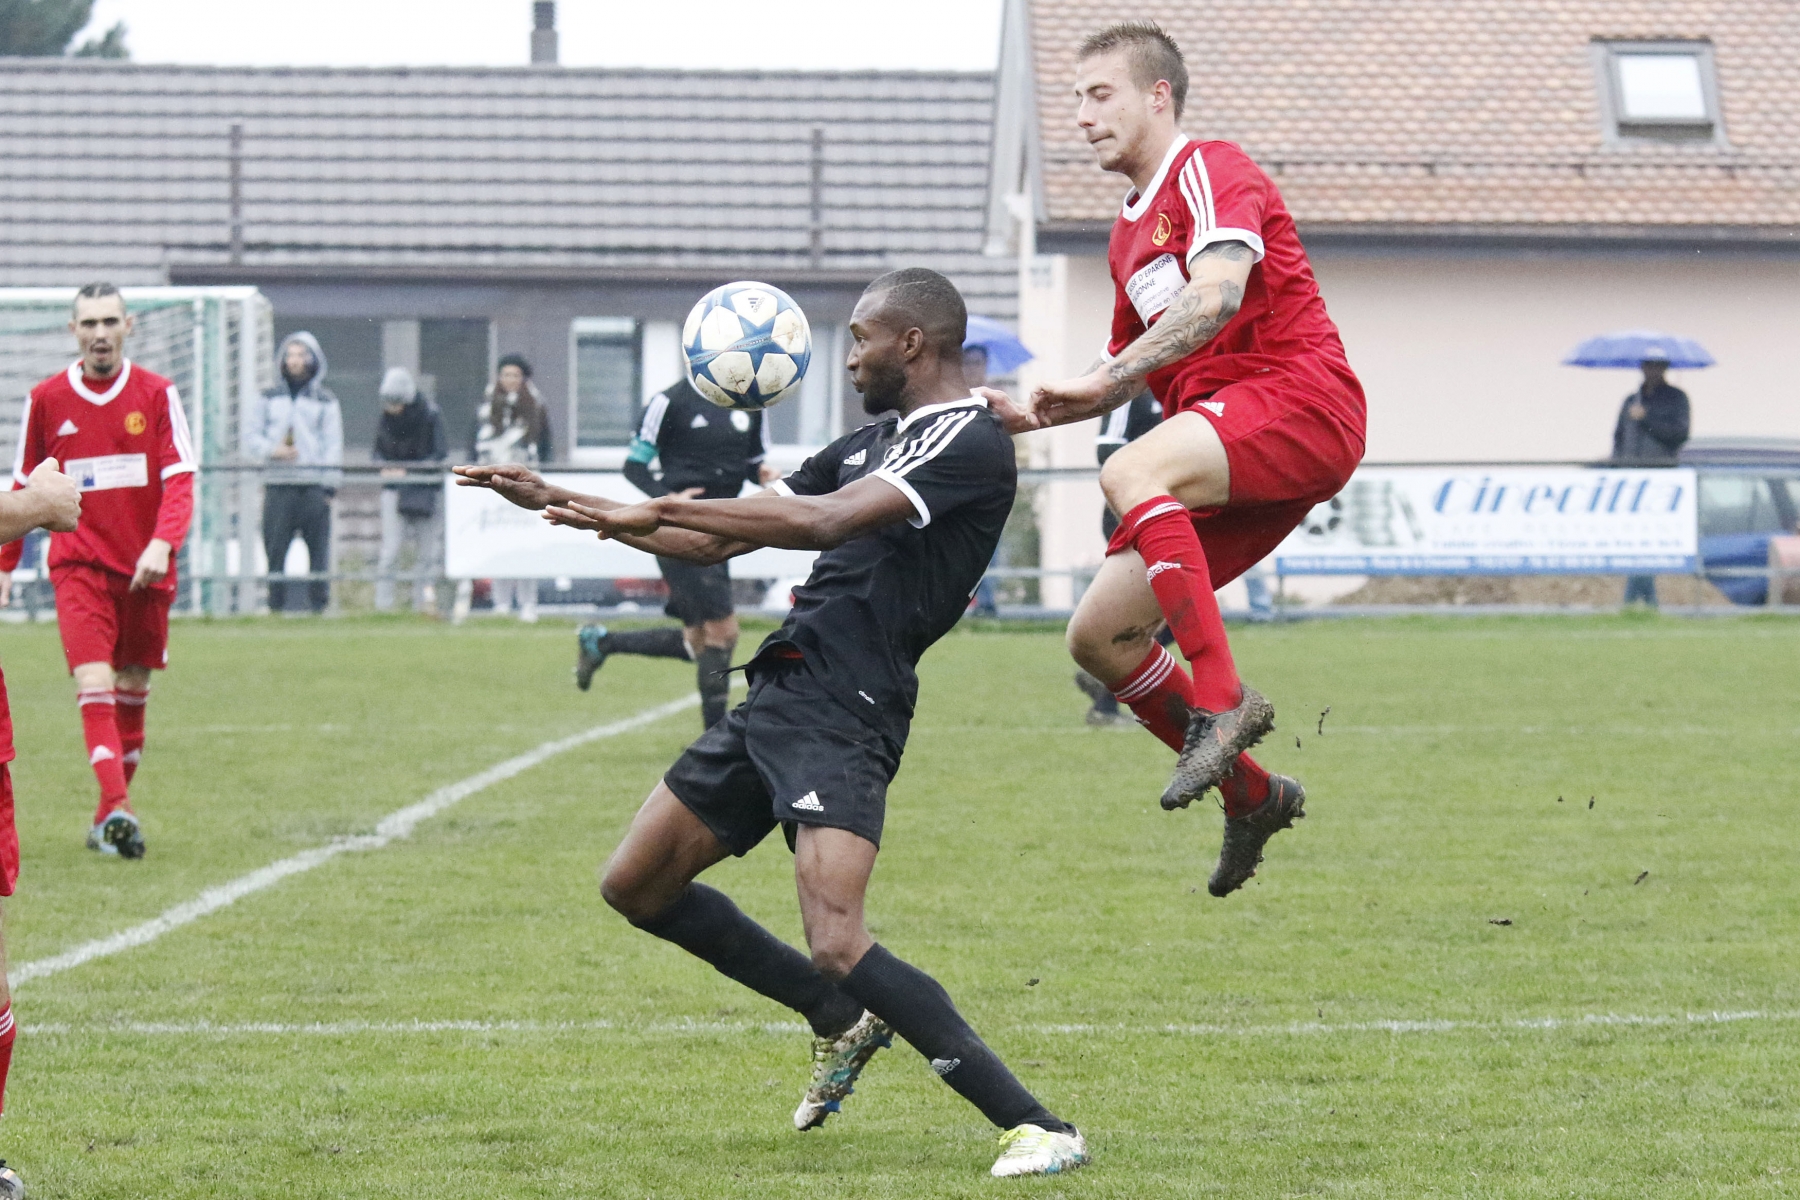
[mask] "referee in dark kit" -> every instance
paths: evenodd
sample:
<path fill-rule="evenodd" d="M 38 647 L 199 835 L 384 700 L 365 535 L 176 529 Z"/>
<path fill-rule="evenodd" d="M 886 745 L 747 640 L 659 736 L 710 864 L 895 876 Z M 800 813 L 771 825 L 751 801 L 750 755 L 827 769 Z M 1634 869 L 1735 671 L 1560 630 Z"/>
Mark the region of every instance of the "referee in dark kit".
<path fill-rule="evenodd" d="M 779 474 L 765 464 L 766 428 L 762 413 L 723 409 L 707 401 L 684 378 L 651 398 L 622 470 L 626 478 L 649 497 L 677 494 L 692 498 L 723 499 L 738 497 L 745 482 L 765 485 Z M 696 664 L 704 728 L 711 728 L 726 712 L 729 688 L 728 670 L 739 633 L 727 563 L 702 566 L 659 555 L 657 563 L 670 592 L 665 613 L 682 621 L 682 629 L 661 628 L 611 633 L 601 624 L 583 625 L 578 631 L 577 686 L 588 691 L 594 674 L 611 654 L 628 654 L 689 660 Z"/>

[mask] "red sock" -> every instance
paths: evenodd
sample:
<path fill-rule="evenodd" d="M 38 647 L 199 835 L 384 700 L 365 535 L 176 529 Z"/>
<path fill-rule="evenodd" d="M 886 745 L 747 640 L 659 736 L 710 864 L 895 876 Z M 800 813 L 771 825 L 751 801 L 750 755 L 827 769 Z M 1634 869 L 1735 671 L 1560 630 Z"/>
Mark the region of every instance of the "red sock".
<path fill-rule="evenodd" d="M 1269 774 L 1247 754 L 1240 754 L 1232 771 L 1221 782 L 1219 786 L 1226 815 L 1230 817 L 1244 816 L 1253 811 L 1268 799 L 1269 791 Z"/>
<path fill-rule="evenodd" d="M 16 1027 L 9 1000 L 0 1010 L 0 1113 L 4 1112 L 5 1086 L 16 1035 Z"/>
<path fill-rule="evenodd" d="M 1127 706 L 1151 732 L 1177 753 L 1182 750 L 1192 702 L 1192 680 L 1162 645 L 1156 643 L 1141 663 L 1127 676 L 1111 687 L 1115 697 Z"/>
<path fill-rule="evenodd" d="M 90 690 L 77 693 L 91 765 L 100 787 L 100 798 L 94 821 L 98 825 L 114 810 L 120 808 L 130 811 L 126 780 L 123 768 L 123 752 L 113 691 Z"/>
<path fill-rule="evenodd" d="M 123 773 L 127 786 L 132 782 L 140 762 L 145 738 L 144 731 L 148 689 L 142 692 L 133 692 L 121 689 L 116 691 L 116 719 L 121 739 Z"/>
<path fill-rule="evenodd" d="M 1121 524 L 1146 566 L 1148 580 L 1179 647 L 1193 669 L 1193 693 L 1196 705 L 1218 713 L 1238 706 L 1241 691 L 1203 549 L 1194 530 L 1188 510 L 1171 496 L 1158 496 L 1131 509 Z"/>

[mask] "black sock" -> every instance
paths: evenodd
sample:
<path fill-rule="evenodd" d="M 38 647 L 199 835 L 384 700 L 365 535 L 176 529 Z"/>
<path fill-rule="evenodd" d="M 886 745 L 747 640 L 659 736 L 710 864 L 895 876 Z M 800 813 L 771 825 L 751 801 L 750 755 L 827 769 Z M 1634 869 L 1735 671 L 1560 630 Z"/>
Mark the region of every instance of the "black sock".
<path fill-rule="evenodd" d="M 1028 1122 L 1052 1132 L 1068 1132 L 1073 1128 L 1055 1117 L 1032 1096 L 962 1018 L 945 990 L 931 977 L 877 945 L 872 946 L 840 986 L 863 1007 L 879 1016 L 925 1057 L 945 1082 L 979 1109 L 994 1125 L 1006 1130 Z"/>
<path fill-rule="evenodd" d="M 710 964 L 722 974 L 802 1014 L 818 1036 L 835 1036 L 850 1028 L 862 1016 L 863 1006 L 823 976 L 807 957 L 750 919 L 725 894 L 698 883 L 690 883 L 678 901 L 653 918 L 633 923 L 637 928 L 669 941 Z"/>
<path fill-rule="evenodd" d="M 682 629 L 662 627 L 607 634 L 603 645 L 609 654 L 621 653 L 655 657 L 687 659 L 689 655 Z"/>
<path fill-rule="evenodd" d="M 703 646 L 697 658 L 697 683 L 702 702 L 703 727 L 709 729 L 724 718 L 729 704 L 730 679 L 727 673 L 731 664 L 732 647 Z"/>

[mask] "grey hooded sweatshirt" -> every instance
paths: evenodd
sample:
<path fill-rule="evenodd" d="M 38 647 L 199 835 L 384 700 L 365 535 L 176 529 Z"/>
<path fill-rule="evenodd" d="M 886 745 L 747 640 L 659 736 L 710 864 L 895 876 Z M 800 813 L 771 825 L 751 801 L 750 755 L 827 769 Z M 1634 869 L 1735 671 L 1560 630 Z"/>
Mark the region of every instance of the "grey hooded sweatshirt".
<path fill-rule="evenodd" d="M 263 480 L 272 484 L 314 484 L 335 490 L 342 481 L 343 433 L 340 403 L 331 391 L 322 386 L 328 363 L 316 339 L 310 333 L 297 332 L 284 339 L 275 356 L 277 384 L 262 395 L 259 411 L 244 414 L 241 425 L 243 451 L 247 457 L 271 465 Z M 296 392 L 280 371 L 289 345 L 297 342 L 307 348 L 317 366 L 311 378 Z M 292 445 L 297 457 L 287 460 L 270 459 L 271 451 L 282 445 Z"/>

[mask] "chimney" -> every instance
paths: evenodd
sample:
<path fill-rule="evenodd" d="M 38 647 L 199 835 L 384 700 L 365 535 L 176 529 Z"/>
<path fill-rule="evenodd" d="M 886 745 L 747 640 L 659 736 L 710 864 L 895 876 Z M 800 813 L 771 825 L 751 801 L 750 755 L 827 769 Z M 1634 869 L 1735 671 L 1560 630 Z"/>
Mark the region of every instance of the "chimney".
<path fill-rule="evenodd" d="M 534 0 L 533 6 L 534 26 L 531 37 L 531 64 L 536 65 L 558 65 L 558 39 L 555 25 L 556 5 L 553 0 Z"/>

